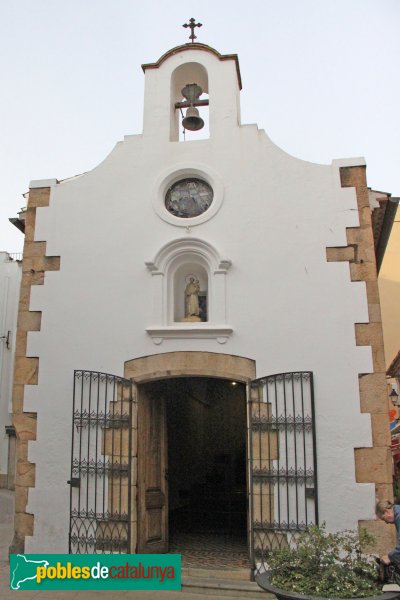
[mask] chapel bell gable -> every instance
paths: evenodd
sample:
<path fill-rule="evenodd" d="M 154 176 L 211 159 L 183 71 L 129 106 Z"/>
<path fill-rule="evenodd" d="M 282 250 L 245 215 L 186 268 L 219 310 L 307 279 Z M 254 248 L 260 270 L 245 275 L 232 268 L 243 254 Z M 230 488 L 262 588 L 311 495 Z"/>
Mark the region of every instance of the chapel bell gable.
<path fill-rule="evenodd" d="M 224 136 L 231 130 L 240 126 L 240 110 L 239 95 L 241 87 L 240 69 L 237 55 L 222 55 L 214 49 L 204 44 L 190 43 L 172 49 L 165 54 L 155 63 L 141 65 L 145 75 L 144 116 L 143 135 L 174 142 L 179 141 L 179 132 L 182 128 L 182 113 L 187 116 L 187 111 L 190 100 L 181 93 L 184 88 L 196 84 L 201 90 L 201 94 L 195 97 L 195 107 L 200 107 L 200 118 L 203 107 L 207 107 L 209 123 L 209 138 Z"/>

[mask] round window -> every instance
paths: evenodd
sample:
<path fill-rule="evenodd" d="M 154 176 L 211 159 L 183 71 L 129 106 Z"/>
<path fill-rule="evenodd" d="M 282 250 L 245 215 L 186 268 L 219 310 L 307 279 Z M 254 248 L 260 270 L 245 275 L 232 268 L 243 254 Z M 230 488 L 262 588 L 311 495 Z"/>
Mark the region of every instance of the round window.
<path fill-rule="evenodd" d="M 173 215 L 182 218 L 190 218 L 198 216 L 208 210 L 213 200 L 213 191 L 209 184 L 200 179 L 194 178 L 186 178 L 174 183 L 167 191 L 165 198 L 165 208 Z"/>

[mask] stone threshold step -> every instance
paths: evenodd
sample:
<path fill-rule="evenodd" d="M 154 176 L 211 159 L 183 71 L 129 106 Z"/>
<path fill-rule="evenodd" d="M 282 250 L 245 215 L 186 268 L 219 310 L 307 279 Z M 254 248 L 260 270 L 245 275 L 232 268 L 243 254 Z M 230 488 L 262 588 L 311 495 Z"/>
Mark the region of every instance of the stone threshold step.
<path fill-rule="evenodd" d="M 228 579 L 207 578 L 195 577 L 182 577 L 182 591 L 213 596 L 228 596 L 234 598 L 241 598 L 245 599 L 255 598 L 267 600 L 275 600 L 275 596 L 266 592 L 254 582 Z"/>
<path fill-rule="evenodd" d="M 264 596 L 263 597 L 255 596 L 253 598 L 251 591 L 249 594 L 245 592 L 240 592 L 232 593 L 224 591 L 225 590 L 220 591 L 216 590 L 211 591 L 206 591 L 198 590 L 187 588 L 181 588 L 185 598 L 193 597 L 193 599 L 197 600 L 209 598 L 211 600 L 256 600 L 258 597 L 258 600 L 264 600 Z M 276 600 L 276 597 L 268 594 L 266 595 L 265 600 Z"/>
<path fill-rule="evenodd" d="M 251 569 L 241 568 L 236 568 L 229 569 L 217 568 L 195 567 L 182 567 L 182 578 L 186 577 L 191 578 L 223 579 L 234 580 L 240 580 L 250 582 L 251 580 Z"/>

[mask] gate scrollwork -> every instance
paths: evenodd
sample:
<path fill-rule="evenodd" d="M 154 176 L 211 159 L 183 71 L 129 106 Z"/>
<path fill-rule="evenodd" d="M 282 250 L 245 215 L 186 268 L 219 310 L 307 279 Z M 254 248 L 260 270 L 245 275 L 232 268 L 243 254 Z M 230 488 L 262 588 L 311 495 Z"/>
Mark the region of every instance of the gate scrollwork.
<path fill-rule="evenodd" d="M 293 372 L 264 377 L 251 382 L 249 388 L 249 461 L 251 512 L 251 544 L 252 560 L 256 573 L 262 572 L 268 563 L 268 554 L 271 549 L 288 545 L 294 535 L 312 524 L 318 524 L 318 503 L 315 416 L 313 386 L 313 374 L 309 372 Z"/>
<path fill-rule="evenodd" d="M 73 400 L 71 464 L 70 497 L 69 553 L 129 553 L 131 545 L 131 528 L 132 458 L 136 451 L 136 402 L 133 395 L 131 381 L 118 376 L 98 372 L 78 370 L 74 372 L 74 389 Z"/>

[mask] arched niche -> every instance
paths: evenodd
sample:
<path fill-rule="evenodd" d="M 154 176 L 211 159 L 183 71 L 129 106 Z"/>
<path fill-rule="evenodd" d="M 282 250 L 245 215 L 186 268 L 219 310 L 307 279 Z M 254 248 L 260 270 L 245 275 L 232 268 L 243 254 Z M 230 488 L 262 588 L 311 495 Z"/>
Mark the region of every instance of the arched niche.
<path fill-rule="evenodd" d="M 196 322 L 195 318 L 191 321 L 187 309 L 186 289 L 192 279 L 198 282 L 199 289 L 198 298 L 199 309 L 198 322 L 207 322 L 209 317 L 208 296 L 208 284 L 209 276 L 207 266 L 202 260 L 198 260 L 197 257 L 183 256 L 183 260 L 178 260 L 174 266 L 174 275 L 168 278 L 171 285 L 172 300 L 171 305 L 172 312 L 171 317 L 171 322 Z"/>
<path fill-rule="evenodd" d="M 209 95 L 208 74 L 206 69 L 202 64 L 195 62 L 188 62 L 179 66 L 172 72 L 171 79 L 171 116 L 170 141 L 178 141 L 181 128 L 181 111 L 175 108 L 175 103 L 184 100 L 181 91 L 187 84 L 195 83 L 201 87 L 203 91 L 202 99 L 205 98 L 204 94 Z M 200 115 L 206 123 L 208 131 L 208 107 L 202 107 L 200 110 Z M 187 111 L 183 109 L 184 115 Z M 204 138 L 204 134 L 200 137 Z M 189 135 L 191 138 L 191 131 Z"/>
<path fill-rule="evenodd" d="M 153 260 L 145 263 L 152 276 L 153 284 L 153 322 L 145 329 L 157 345 L 167 338 L 216 338 L 218 342 L 225 343 L 232 331 L 226 322 L 226 276 L 232 261 L 221 258 L 216 249 L 209 243 L 197 238 L 183 238 L 173 241 L 161 248 Z M 200 290 L 205 296 L 207 321 L 185 320 L 185 288 L 187 284 L 187 279 L 192 274 L 198 277 L 200 285 Z"/>

